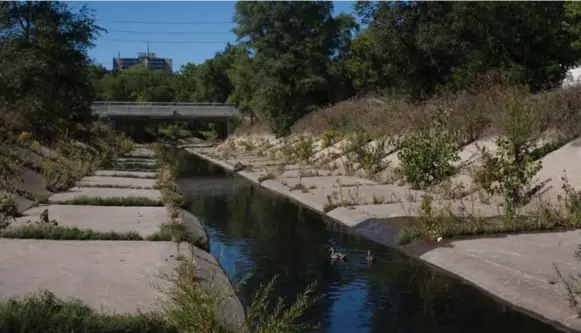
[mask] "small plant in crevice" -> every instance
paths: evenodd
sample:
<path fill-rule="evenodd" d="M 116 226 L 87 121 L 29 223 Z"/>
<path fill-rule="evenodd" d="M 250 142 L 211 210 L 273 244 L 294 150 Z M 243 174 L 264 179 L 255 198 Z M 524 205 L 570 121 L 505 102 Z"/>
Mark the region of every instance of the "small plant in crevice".
<path fill-rule="evenodd" d="M 19 216 L 15 202 L 12 196 L 6 195 L 2 195 L 0 198 L 0 230 L 6 227 L 10 224 L 11 220 L 15 222 L 15 217 Z"/>
<path fill-rule="evenodd" d="M 326 130 L 322 135 L 323 144 L 322 145 L 323 148 L 327 148 L 335 144 L 341 140 L 343 135 L 339 132 L 334 130 Z"/>
<path fill-rule="evenodd" d="M 439 107 L 433 116 L 429 125 L 425 125 L 413 134 L 405 138 L 399 142 L 399 148 L 398 157 L 401 163 L 395 170 L 396 174 L 417 189 L 422 189 L 434 184 L 441 182 L 453 174 L 455 170 L 453 163 L 460 160 L 459 154 L 460 146 L 458 141 L 459 135 L 458 130 L 452 130 L 448 124 L 449 118 L 449 112 L 441 107 Z"/>
<path fill-rule="evenodd" d="M 555 262 L 553 265 L 559 280 L 564 286 L 570 308 L 575 311 L 578 318 L 581 317 L 581 274 L 572 274 L 565 276 L 561 270 Z M 574 254 L 575 259 L 581 262 L 581 245 L 579 245 L 577 250 Z"/>
<path fill-rule="evenodd" d="M 299 190 L 303 192 L 303 193 L 307 193 L 308 191 L 307 187 L 301 182 L 299 181 L 298 183 L 293 186 L 289 188 L 289 191 L 295 191 Z"/>
<path fill-rule="evenodd" d="M 335 190 L 326 196 L 327 202 L 323 206 L 323 211 L 328 212 L 336 208 L 341 207 L 352 207 L 361 204 L 359 197 L 359 185 L 352 186 L 355 187 L 355 195 L 349 191 L 348 197 L 344 197 L 341 185 L 338 180 L 337 182 L 339 186 L 337 190 Z"/>
<path fill-rule="evenodd" d="M 269 180 L 276 179 L 276 175 L 272 172 L 268 172 L 268 173 L 262 175 L 258 177 L 258 182 L 261 183 L 264 181 Z"/>
<path fill-rule="evenodd" d="M 537 173 L 542 169 L 541 161 L 535 161 L 532 151 L 540 134 L 540 126 L 539 121 L 528 105 L 521 101 L 511 98 L 503 104 L 502 122 L 503 126 L 503 135 L 498 138 L 496 143 L 498 148 L 494 155 L 482 150 L 483 166 L 480 172 L 476 174 L 476 181 L 484 191 L 491 195 L 501 195 L 504 200 L 505 215 L 510 220 L 517 218 L 517 208 L 528 203 L 534 194 L 539 191 L 541 186 L 532 187 L 532 182 Z"/>
<path fill-rule="evenodd" d="M 346 165 L 349 172 L 353 172 L 353 166 L 357 163 L 359 164 L 367 176 L 370 177 L 386 169 L 389 165 L 389 161 L 384 160 L 388 153 L 388 147 L 396 147 L 394 140 L 389 140 L 386 138 L 378 138 L 373 144 L 369 135 L 361 134 L 356 134 L 350 141 L 345 148 L 345 157 L 347 161 Z"/>
<path fill-rule="evenodd" d="M 568 180 L 566 173 L 562 178 L 563 183 L 562 188 L 564 192 L 564 195 L 558 195 L 558 200 L 562 205 L 566 215 L 562 218 L 569 226 L 573 227 L 577 227 L 581 225 L 581 192 L 572 187 Z"/>

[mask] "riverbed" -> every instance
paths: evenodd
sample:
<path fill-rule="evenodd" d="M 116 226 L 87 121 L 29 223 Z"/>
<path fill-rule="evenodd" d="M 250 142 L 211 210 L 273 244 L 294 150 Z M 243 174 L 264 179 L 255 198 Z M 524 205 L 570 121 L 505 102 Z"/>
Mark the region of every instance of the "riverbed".
<path fill-rule="evenodd" d="M 495 332 L 559 332 L 556 329 L 495 300 L 473 287 L 389 248 L 349 233 L 340 225 L 316 213 L 297 205 L 201 159 L 184 152 L 175 157 L 180 159 L 180 175 L 178 182 L 187 199 L 189 211 L 200 218 L 208 230 L 211 240 L 211 253 L 221 258 L 221 263 L 234 282 L 254 273 L 240 289 L 239 296 L 246 305 L 259 285 L 269 282 L 276 274 L 279 278 L 274 291 L 275 297 L 283 297 L 290 302 L 313 281 L 317 281 L 317 291 L 323 298 L 305 315 L 304 320 L 322 325 L 318 332 L 340 333 L 419 332 Z M 327 250 L 332 244 L 338 251 L 347 254 L 347 261 L 332 263 Z M 377 256 L 377 261 L 370 266 L 365 259 L 366 250 L 372 250 Z"/>

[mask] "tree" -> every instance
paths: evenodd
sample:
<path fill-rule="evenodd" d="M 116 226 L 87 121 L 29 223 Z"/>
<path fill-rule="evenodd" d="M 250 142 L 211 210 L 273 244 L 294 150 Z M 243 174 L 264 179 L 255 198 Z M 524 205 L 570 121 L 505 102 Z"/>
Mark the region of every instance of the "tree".
<path fill-rule="evenodd" d="M 172 89 L 174 93 L 174 97 L 173 100 L 177 102 L 190 102 L 195 101 L 196 81 L 196 75 L 198 66 L 192 63 L 188 62 L 187 64 L 181 66 L 180 70 L 176 73 L 174 73 L 172 80 Z"/>
<path fill-rule="evenodd" d="M 369 24 L 368 35 L 362 35 L 354 45 L 354 56 L 350 64 L 350 70 L 358 84 L 374 86 L 376 81 L 385 87 L 397 88 L 406 92 L 416 99 L 430 96 L 440 87 L 462 89 L 473 84 L 480 74 L 492 70 L 500 70 L 507 82 L 515 84 L 528 84 L 532 90 L 547 88 L 561 81 L 567 68 L 575 64 L 581 55 L 571 48 L 572 36 L 561 24 L 566 18 L 562 2 L 538 2 L 532 3 L 514 2 L 367 2 L 357 4 L 356 11 L 363 21 Z M 379 70 L 372 64 L 380 64 Z"/>
<path fill-rule="evenodd" d="M 229 77 L 227 73 L 232 64 L 232 57 L 233 47 L 229 44 L 227 44 L 225 50 L 216 54 L 214 58 L 207 60 L 197 68 L 195 95 L 195 100 L 201 102 L 211 102 L 224 103 L 228 98 L 232 89 Z"/>
<path fill-rule="evenodd" d="M 248 47 L 248 51 L 252 54 L 252 70 L 255 87 L 254 94 L 250 104 L 262 122 L 270 126 L 276 134 L 281 135 L 287 133 L 294 122 L 312 110 L 316 106 L 329 102 L 329 69 L 332 56 L 336 53 L 340 38 L 336 32 L 337 24 L 331 15 L 333 6 L 331 2 L 304 1 L 306 2 L 237 2 L 234 20 L 238 25 L 234 30 L 242 44 Z"/>
<path fill-rule="evenodd" d="M 76 13 L 71 12 L 65 3 L 51 2 L 26 2 L 12 1 L 2 3 L 0 14 L 1 35 L 0 46 L 0 89 L 2 102 L 9 105 L 19 113 L 23 123 L 34 134 L 49 139 L 59 131 L 72 132 L 77 128 L 77 124 L 82 124 L 91 119 L 90 105 L 95 95 L 89 76 L 87 51 L 98 34 L 103 30 L 95 24 L 91 11 L 84 6 Z"/>

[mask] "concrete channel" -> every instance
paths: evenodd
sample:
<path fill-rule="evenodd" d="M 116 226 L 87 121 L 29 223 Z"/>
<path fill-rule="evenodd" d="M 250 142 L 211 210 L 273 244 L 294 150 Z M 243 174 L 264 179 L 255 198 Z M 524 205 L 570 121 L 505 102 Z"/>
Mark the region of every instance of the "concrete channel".
<path fill-rule="evenodd" d="M 79 299 L 95 309 L 107 313 L 132 313 L 155 310 L 163 297 L 162 290 L 168 286 L 167 280 L 161 278 L 161 274 L 170 274 L 177 265 L 176 243 L 163 241 L 101 241 L 10 239 L 0 239 L 0 294 L 2 298 L 23 297 L 43 289 L 49 290 L 62 299 Z M 163 198 L 160 190 L 154 189 L 156 173 L 112 170 L 99 170 L 92 176 L 85 177 L 73 188 L 66 192 L 53 194 L 48 198 L 49 204 L 29 208 L 9 227 L 22 225 L 30 221 L 38 221 L 43 211 L 48 210 L 49 218 L 58 221 L 59 225 L 106 232 L 110 231 L 123 232 L 134 231 L 144 238 L 158 231 L 161 224 L 167 220 L 168 213 L 165 207 L 130 207 L 57 204 L 83 196 L 105 198 L 139 196 L 157 200 Z M 204 288 L 217 288 L 228 296 L 220 306 L 225 324 L 233 330 L 241 325 L 244 319 L 244 310 L 228 277 L 216 259 L 202 248 L 193 248 L 192 255 Z M 130 154 L 131 158 L 139 158 L 154 167 L 153 152 L 145 148 L 139 148 Z M 189 229 L 205 230 L 196 217 L 183 210 L 179 213 Z"/>
<path fill-rule="evenodd" d="M 365 179 L 346 176 L 314 176 L 304 177 L 300 180 L 307 189 L 312 185 L 315 189 L 307 193 L 292 190 L 292 181 L 298 179 L 295 175 L 274 180 L 262 180 L 260 172 L 243 170 L 236 173 L 254 183 L 270 190 L 346 226 L 353 232 L 381 244 L 394 248 L 420 260 L 446 274 L 455 276 L 503 302 L 544 322 L 548 323 L 565 332 L 581 332 L 581 320 L 569 306 L 563 287 L 556 283 L 556 273 L 553 265 L 558 263 L 564 274 L 579 274 L 578 265 L 573 255 L 579 243 L 579 230 L 548 233 L 528 233 L 476 239 L 452 240 L 440 246 L 436 244 L 419 244 L 408 246 L 398 246 L 396 240 L 398 228 L 380 222 L 373 216 L 405 216 L 401 211 L 402 204 L 363 204 L 349 208 L 339 207 L 326 213 L 323 208 L 327 194 L 331 192 L 338 181 L 343 186 L 351 182 L 358 183 L 357 190 L 366 194 L 376 188 L 394 186 L 371 184 L 366 188 Z M 220 166 L 232 172 L 236 167 L 225 161 L 217 158 L 218 154 L 211 148 L 188 148 L 187 151 L 209 162 Z M 279 168 L 286 168 L 285 174 L 295 170 L 283 164 Z M 269 166 L 274 162 L 264 158 L 260 161 Z"/>

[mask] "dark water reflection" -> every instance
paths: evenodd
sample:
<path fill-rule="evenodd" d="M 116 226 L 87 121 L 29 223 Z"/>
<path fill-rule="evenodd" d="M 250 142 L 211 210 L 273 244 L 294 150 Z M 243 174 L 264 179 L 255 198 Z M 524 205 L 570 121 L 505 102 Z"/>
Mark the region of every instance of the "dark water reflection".
<path fill-rule="evenodd" d="M 223 266 L 235 281 L 252 271 L 256 274 L 242 287 L 240 296 L 245 303 L 261 283 L 267 283 L 276 273 L 280 276 L 274 293 L 291 300 L 315 279 L 318 283 L 317 291 L 324 295 L 323 299 L 305 315 L 305 320 L 322 323 L 319 332 L 347 333 L 368 332 L 443 332 L 447 333 L 484 332 L 527 332 L 558 332 L 553 328 L 498 303 L 475 289 L 456 280 L 436 273 L 425 265 L 383 246 L 347 233 L 342 227 L 324 219 L 319 215 L 276 196 L 195 157 L 179 154 L 181 165 L 180 185 L 189 202 L 189 210 L 205 223 L 211 236 L 213 254 L 221 257 Z M 347 262 L 331 263 L 327 251 L 330 243 L 349 257 Z M 379 258 L 370 268 L 364 259 L 367 249 L 374 251 Z"/>

